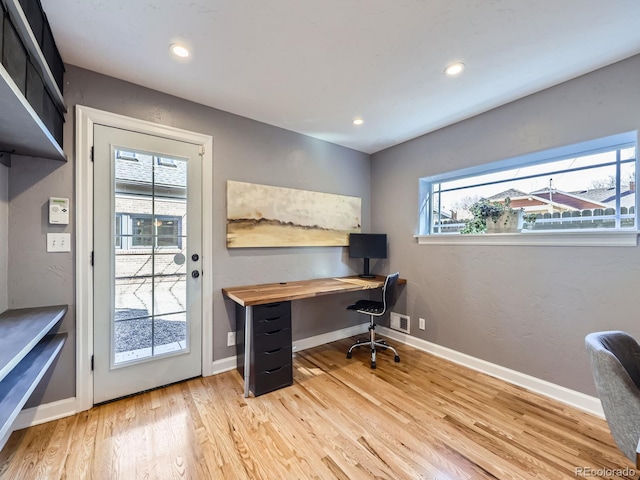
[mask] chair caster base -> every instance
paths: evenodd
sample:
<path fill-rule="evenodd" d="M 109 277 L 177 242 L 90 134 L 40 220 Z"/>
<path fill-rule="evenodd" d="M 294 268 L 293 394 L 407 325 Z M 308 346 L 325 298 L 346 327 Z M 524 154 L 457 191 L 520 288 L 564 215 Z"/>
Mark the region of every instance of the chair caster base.
<path fill-rule="evenodd" d="M 349 352 L 346 354 L 346 358 L 349 359 L 353 358 L 352 357 L 352 353 L 350 352 Z"/>
<path fill-rule="evenodd" d="M 376 362 L 371 362 L 371 369 L 376 369 Z"/>
<path fill-rule="evenodd" d="M 397 363 L 401 362 L 400 361 L 400 357 L 397 355 L 395 355 L 394 360 Z"/>

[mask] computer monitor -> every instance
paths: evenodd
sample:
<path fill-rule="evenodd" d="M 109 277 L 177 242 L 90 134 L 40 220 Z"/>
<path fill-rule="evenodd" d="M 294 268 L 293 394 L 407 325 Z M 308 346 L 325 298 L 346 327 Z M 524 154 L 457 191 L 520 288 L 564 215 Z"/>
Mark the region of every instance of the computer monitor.
<path fill-rule="evenodd" d="M 351 233 L 349 236 L 349 258 L 364 258 L 364 273 L 359 277 L 364 278 L 373 278 L 376 276 L 369 273 L 369 262 L 370 258 L 387 258 L 387 234 L 373 234 Z"/>

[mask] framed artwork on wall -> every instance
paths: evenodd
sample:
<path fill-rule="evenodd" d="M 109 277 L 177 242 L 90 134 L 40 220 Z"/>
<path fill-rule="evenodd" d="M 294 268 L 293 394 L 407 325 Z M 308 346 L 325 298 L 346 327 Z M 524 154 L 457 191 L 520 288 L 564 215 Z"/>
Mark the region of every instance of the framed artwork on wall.
<path fill-rule="evenodd" d="M 324 246 L 348 246 L 348 233 L 361 232 L 361 198 L 357 197 L 232 181 L 227 181 L 227 248 L 261 247 Z"/>

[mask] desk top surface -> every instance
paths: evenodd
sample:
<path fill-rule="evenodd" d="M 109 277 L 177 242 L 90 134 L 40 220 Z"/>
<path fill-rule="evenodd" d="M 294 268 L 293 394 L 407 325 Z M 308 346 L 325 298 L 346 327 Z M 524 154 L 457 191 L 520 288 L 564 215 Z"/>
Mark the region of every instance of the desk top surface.
<path fill-rule="evenodd" d="M 329 294 L 350 292 L 380 288 L 384 285 L 385 276 L 377 276 L 373 278 L 361 278 L 356 276 L 338 277 L 297 281 L 225 288 L 221 289 L 224 295 L 242 306 L 249 306 L 308 298 Z M 398 284 L 406 284 L 406 279 L 399 279 Z"/>

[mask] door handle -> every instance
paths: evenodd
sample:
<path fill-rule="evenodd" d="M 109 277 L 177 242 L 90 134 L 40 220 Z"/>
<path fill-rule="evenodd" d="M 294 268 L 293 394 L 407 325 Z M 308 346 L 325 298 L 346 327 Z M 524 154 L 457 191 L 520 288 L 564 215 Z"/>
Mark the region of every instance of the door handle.
<path fill-rule="evenodd" d="M 197 270 L 193 270 L 191 274 L 192 277 L 194 278 L 198 278 L 200 276 L 200 272 Z"/>

